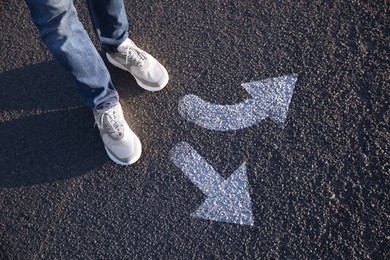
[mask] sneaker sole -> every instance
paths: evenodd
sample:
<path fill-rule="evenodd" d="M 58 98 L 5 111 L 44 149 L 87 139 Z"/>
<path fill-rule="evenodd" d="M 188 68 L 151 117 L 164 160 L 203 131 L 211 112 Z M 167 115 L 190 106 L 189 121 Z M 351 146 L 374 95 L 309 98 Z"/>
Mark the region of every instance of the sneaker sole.
<path fill-rule="evenodd" d="M 142 88 L 149 91 L 153 92 L 161 90 L 167 85 L 169 80 L 169 76 L 166 70 L 163 66 L 161 66 L 164 74 L 167 75 L 167 79 L 162 83 L 161 87 L 151 87 L 143 83 L 136 77 L 124 66 L 116 61 L 107 53 L 106 52 L 106 56 L 109 62 L 113 65 L 117 67 L 130 73 L 135 79 L 138 85 Z"/>

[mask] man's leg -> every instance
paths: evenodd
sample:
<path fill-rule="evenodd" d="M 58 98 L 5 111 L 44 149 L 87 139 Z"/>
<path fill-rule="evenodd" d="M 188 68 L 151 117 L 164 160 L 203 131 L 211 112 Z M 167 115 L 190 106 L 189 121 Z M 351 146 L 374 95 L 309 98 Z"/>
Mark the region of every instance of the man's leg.
<path fill-rule="evenodd" d="M 108 61 L 115 66 L 127 71 L 133 75 L 140 87 L 150 91 L 159 91 L 167 85 L 169 78 L 167 71 L 155 58 L 135 45 L 128 37 L 128 23 L 124 7 L 123 0 L 88 0 L 88 4 L 89 10 L 96 34 L 103 48 L 107 53 Z"/>
<path fill-rule="evenodd" d="M 108 71 L 104 63 L 78 18 L 72 0 L 25 0 L 30 9 L 32 20 L 39 30 L 40 37 L 56 59 L 66 71 L 70 73 L 75 83 L 75 86 L 90 107 L 95 108 L 105 108 L 112 107 L 118 103 L 118 95 L 113 85 Z"/>
<path fill-rule="evenodd" d="M 141 144 L 138 138 L 131 130 L 124 119 L 122 110 L 118 100 L 118 93 L 114 88 L 108 71 L 100 56 L 78 18 L 72 0 L 25 0 L 30 10 L 32 19 L 39 31 L 39 35 L 47 47 L 52 53 L 56 59 L 73 78 L 77 89 L 88 104 L 93 110 L 95 121 L 99 129 L 107 153 L 112 160 L 119 164 L 128 165 L 133 163 L 138 160 L 141 154 Z"/>
<path fill-rule="evenodd" d="M 128 22 L 127 17 L 125 11 L 123 0 L 88 0 L 87 2 L 93 26 L 94 26 L 95 32 L 99 40 L 104 51 L 109 52 L 116 52 L 118 46 L 128 38 Z"/>

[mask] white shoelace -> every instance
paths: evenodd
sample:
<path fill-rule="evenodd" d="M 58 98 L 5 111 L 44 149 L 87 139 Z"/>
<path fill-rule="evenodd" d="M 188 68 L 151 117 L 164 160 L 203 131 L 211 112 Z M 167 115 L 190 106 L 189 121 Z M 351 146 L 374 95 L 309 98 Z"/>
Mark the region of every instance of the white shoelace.
<path fill-rule="evenodd" d="M 117 114 L 117 110 L 116 112 L 114 108 L 109 110 L 101 113 L 95 123 L 100 129 L 104 129 L 108 130 L 108 131 L 112 137 L 117 138 L 121 137 L 123 134 L 123 124 L 119 123 L 118 121 Z"/>
<path fill-rule="evenodd" d="M 146 57 L 143 53 L 139 51 L 131 45 L 128 45 L 126 51 L 126 65 L 128 65 L 129 61 L 129 60 L 134 61 L 137 66 L 141 67 L 146 59 Z"/>

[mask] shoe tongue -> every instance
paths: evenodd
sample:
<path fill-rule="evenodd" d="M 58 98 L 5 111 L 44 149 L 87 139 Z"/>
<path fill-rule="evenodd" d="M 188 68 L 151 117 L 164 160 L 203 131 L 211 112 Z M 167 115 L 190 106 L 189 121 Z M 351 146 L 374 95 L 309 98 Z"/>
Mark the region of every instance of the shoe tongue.
<path fill-rule="evenodd" d="M 128 38 L 118 46 L 117 49 L 118 52 L 126 52 L 128 47 L 133 47 L 134 43 Z"/>
<path fill-rule="evenodd" d="M 119 46 L 118 45 L 117 50 L 119 53 L 126 54 L 127 52 L 127 46 Z"/>

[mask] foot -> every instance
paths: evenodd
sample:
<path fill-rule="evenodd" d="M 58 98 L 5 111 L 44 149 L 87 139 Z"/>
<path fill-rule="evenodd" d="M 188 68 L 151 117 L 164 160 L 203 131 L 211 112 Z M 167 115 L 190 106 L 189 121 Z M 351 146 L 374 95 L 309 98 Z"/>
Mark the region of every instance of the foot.
<path fill-rule="evenodd" d="M 135 163 L 140 157 L 142 148 L 140 140 L 130 128 L 124 118 L 122 109 L 119 103 L 115 107 L 103 110 L 93 110 L 96 125 L 97 125 L 107 153 L 111 160 L 121 165 L 129 165 Z"/>
<path fill-rule="evenodd" d="M 113 64 L 113 65 L 129 72 L 134 76 L 139 86 L 149 91 L 157 91 L 163 89 L 167 85 L 169 78 L 168 74 L 166 70 L 156 59 L 146 52 L 137 47 L 130 39 L 126 39 L 117 49 L 117 52 L 113 53 L 107 53 L 107 58 L 109 62 Z"/>

